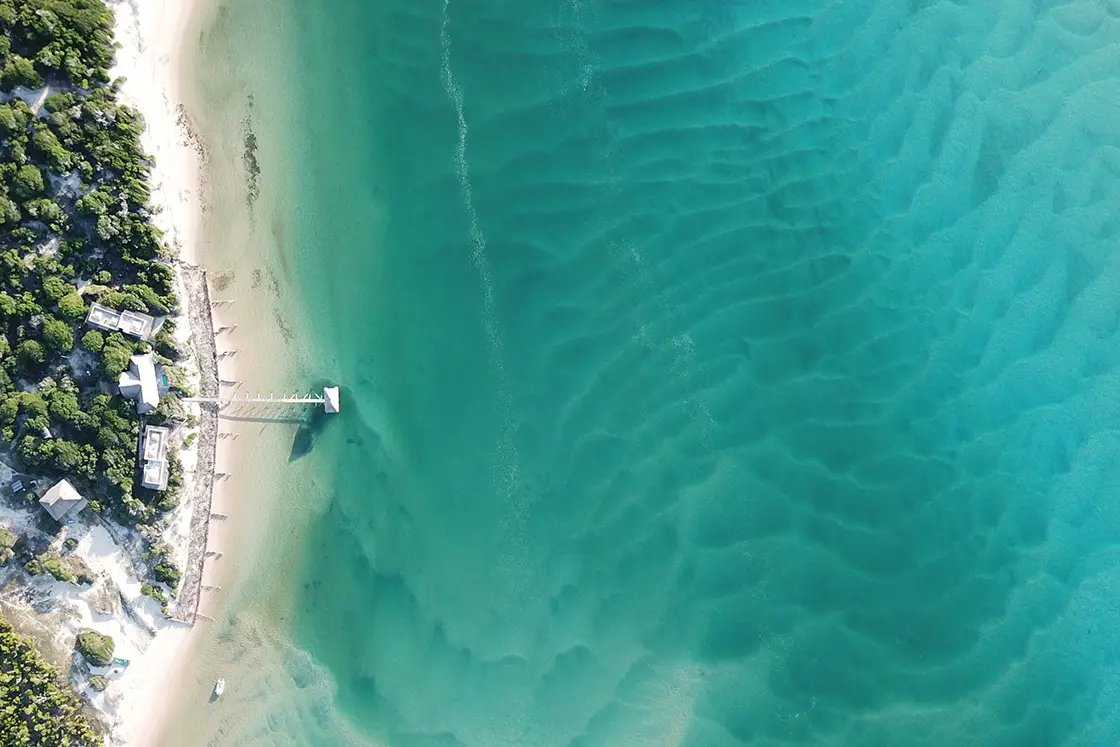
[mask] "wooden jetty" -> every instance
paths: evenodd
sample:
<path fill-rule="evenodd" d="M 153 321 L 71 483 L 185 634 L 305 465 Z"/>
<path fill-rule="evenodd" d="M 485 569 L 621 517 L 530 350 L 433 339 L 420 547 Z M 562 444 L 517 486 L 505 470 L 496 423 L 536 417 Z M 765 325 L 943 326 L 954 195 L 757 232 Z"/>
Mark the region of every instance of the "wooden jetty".
<path fill-rule="evenodd" d="M 272 395 L 264 396 L 234 396 L 194 397 L 184 398 L 180 401 L 187 402 L 208 403 L 221 405 L 246 404 L 311 404 L 322 405 L 327 413 L 339 413 L 339 387 L 324 387 L 322 396 L 313 394 L 277 397 Z"/>

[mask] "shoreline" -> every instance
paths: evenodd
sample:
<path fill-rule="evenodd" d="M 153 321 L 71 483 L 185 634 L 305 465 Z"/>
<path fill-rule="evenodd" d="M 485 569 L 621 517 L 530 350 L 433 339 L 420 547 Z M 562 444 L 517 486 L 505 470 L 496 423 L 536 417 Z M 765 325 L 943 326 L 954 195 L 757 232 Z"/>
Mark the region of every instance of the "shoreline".
<path fill-rule="evenodd" d="M 153 224 L 170 250 L 180 308 L 175 333 L 178 344 L 193 353 L 181 363 L 197 396 L 263 391 L 296 391 L 305 379 L 298 312 L 280 287 L 290 281 L 282 258 L 275 268 L 274 226 L 264 220 L 275 196 L 249 164 L 256 147 L 252 118 L 256 78 L 249 74 L 226 89 L 228 73 L 210 62 L 206 43 L 219 0 L 105 0 L 115 14 L 113 30 L 117 49 L 110 77 L 124 79 L 117 89 L 118 101 L 140 113 L 145 122 L 139 143 L 153 164 L 149 180 Z M 164 618 L 156 601 L 139 595 L 140 582 L 121 590 L 145 613 L 144 624 L 119 633 L 136 641 L 120 649 L 131 665 L 110 676 L 107 691 L 94 693 L 79 673 L 73 682 L 102 718 L 106 747 L 155 747 L 179 740 L 183 725 L 220 718 L 224 710 L 240 705 L 253 687 L 252 672 L 229 660 L 214 638 L 228 631 L 240 604 L 263 593 L 259 581 L 274 578 L 263 571 L 275 563 L 278 536 L 288 530 L 281 502 L 295 428 L 291 408 L 281 414 L 239 405 L 220 410 L 210 405 L 183 403 L 185 410 L 198 418 L 198 427 L 179 430 L 178 439 L 195 432 L 194 443 L 181 449 L 184 479 L 180 506 L 169 515 L 170 526 L 162 533 L 183 576 Z M 95 630 L 118 637 L 115 621 L 99 617 L 79 598 L 74 605 Z M 268 614 L 284 615 L 288 589 L 266 591 Z M 216 703 L 209 699 L 216 677 L 228 678 L 226 694 Z M 77 595 L 55 589 L 61 616 Z M 123 561 L 138 557 L 136 546 L 128 545 Z M 254 648 L 251 657 L 265 657 L 276 650 Z M 214 306 L 211 301 L 234 300 L 237 304 Z M 63 623 L 72 651 L 73 631 Z M 113 579 L 128 575 L 114 567 Z"/>
<path fill-rule="evenodd" d="M 111 75 L 125 77 L 118 100 L 139 111 L 146 121 L 140 144 L 154 163 L 150 183 L 154 222 L 175 254 L 173 265 L 181 307 L 177 334 L 184 343 L 189 333 L 192 356 L 188 366 L 191 384 L 199 396 L 213 396 L 239 388 L 242 373 L 252 376 L 246 387 L 287 386 L 292 370 L 275 362 L 288 359 L 285 342 L 275 335 L 278 300 L 258 277 L 267 272 L 268 252 L 253 234 L 252 201 L 238 207 L 230 198 L 247 188 L 240 158 L 230 159 L 222 149 L 243 148 L 242 132 L 231 138 L 211 121 L 210 103 L 199 99 L 192 71 L 205 62 L 193 40 L 203 37 L 216 0 L 151 0 L 145 3 L 113 2 L 117 56 Z M 172 720 L 208 698 L 216 677 L 232 675 L 205 659 L 211 625 L 219 621 L 241 579 L 254 567 L 268 524 L 253 516 L 273 504 L 276 470 L 269 466 L 288 455 L 289 434 L 281 424 L 263 424 L 238 407 L 219 410 L 212 405 L 184 404 L 200 420 L 195 443 L 183 452 L 185 479 L 183 499 L 172 528 L 183 574 L 178 595 L 168 608 L 172 620 L 156 633 L 143 656 L 143 676 L 121 682 L 122 700 L 108 743 L 148 747 L 166 743 Z M 238 697 L 240 681 L 235 677 L 222 700 Z M 236 308 L 210 304 L 236 296 Z"/>

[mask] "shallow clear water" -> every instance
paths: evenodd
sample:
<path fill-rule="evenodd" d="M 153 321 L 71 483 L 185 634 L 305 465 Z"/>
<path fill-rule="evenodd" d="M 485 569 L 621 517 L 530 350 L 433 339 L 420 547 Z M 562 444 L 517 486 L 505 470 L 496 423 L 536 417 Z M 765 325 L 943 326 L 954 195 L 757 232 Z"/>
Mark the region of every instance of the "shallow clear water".
<path fill-rule="evenodd" d="M 278 44 L 299 64 L 290 119 L 265 125 L 291 138 L 284 258 L 316 330 L 322 372 L 346 385 L 344 408 L 309 458 L 327 475 L 325 503 L 307 525 L 281 646 L 303 674 L 278 682 L 226 744 L 351 744 L 364 737 L 393 747 L 659 745 L 1114 745 L 1120 738 L 1117 704 L 1120 505 L 1117 455 L 1120 188 L 1120 5 L 1096 2 L 551 1 L 274 0 L 287 34 Z M 291 709 L 309 678 L 331 683 L 298 718 Z"/>

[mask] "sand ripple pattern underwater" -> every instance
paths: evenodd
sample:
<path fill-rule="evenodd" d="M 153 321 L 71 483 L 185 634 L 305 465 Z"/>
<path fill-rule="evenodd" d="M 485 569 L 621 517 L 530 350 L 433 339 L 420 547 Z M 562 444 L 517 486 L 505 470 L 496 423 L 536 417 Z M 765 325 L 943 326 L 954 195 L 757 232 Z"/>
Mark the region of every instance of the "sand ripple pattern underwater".
<path fill-rule="evenodd" d="M 431 747 L 842 745 L 905 747 L 1120 745 L 1120 2 L 1090 1 L 758 0 L 379 1 L 344 22 L 379 31 L 370 80 L 383 223 L 375 288 L 341 290 L 332 303 L 366 309 L 371 328 L 339 337 L 362 351 L 345 375 L 356 385 L 331 508 L 322 518 L 306 572 L 300 643 L 333 673 L 347 718 L 386 744 Z"/>

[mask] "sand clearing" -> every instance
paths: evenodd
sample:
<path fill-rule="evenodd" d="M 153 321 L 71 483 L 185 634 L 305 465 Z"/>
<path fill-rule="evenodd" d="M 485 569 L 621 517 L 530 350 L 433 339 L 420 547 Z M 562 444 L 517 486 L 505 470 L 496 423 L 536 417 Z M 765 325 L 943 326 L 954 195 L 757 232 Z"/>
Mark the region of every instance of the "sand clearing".
<path fill-rule="evenodd" d="M 175 693 L 170 680 L 185 657 L 191 629 L 186 625 L 167 619 L 162 613 L 158 602 L 140 593 L 141 582 L 131 568 L 130 552 L 126 552 L 102 525 L 68 532 L 80 541 L 73 554 L 83 559 L 99 578 L 93 587 L 78 587 L 48 578 L 35 583 L 47 585 L 63 612 L 63 635 L 71 639 L 82 629 L 91 629 L 112 636 L 115 642 L 115 657 L 129 662 L 129 666 L 91 667 L 92 673 L 102 675 L 110 682 L 105 691 L 99 693 L 90 688 L 86 693 L 111 731 L 109 744 L 151 744 L 141 737 L 149 731 L 147 720 L 162 716 L 161 704 Z"/>

